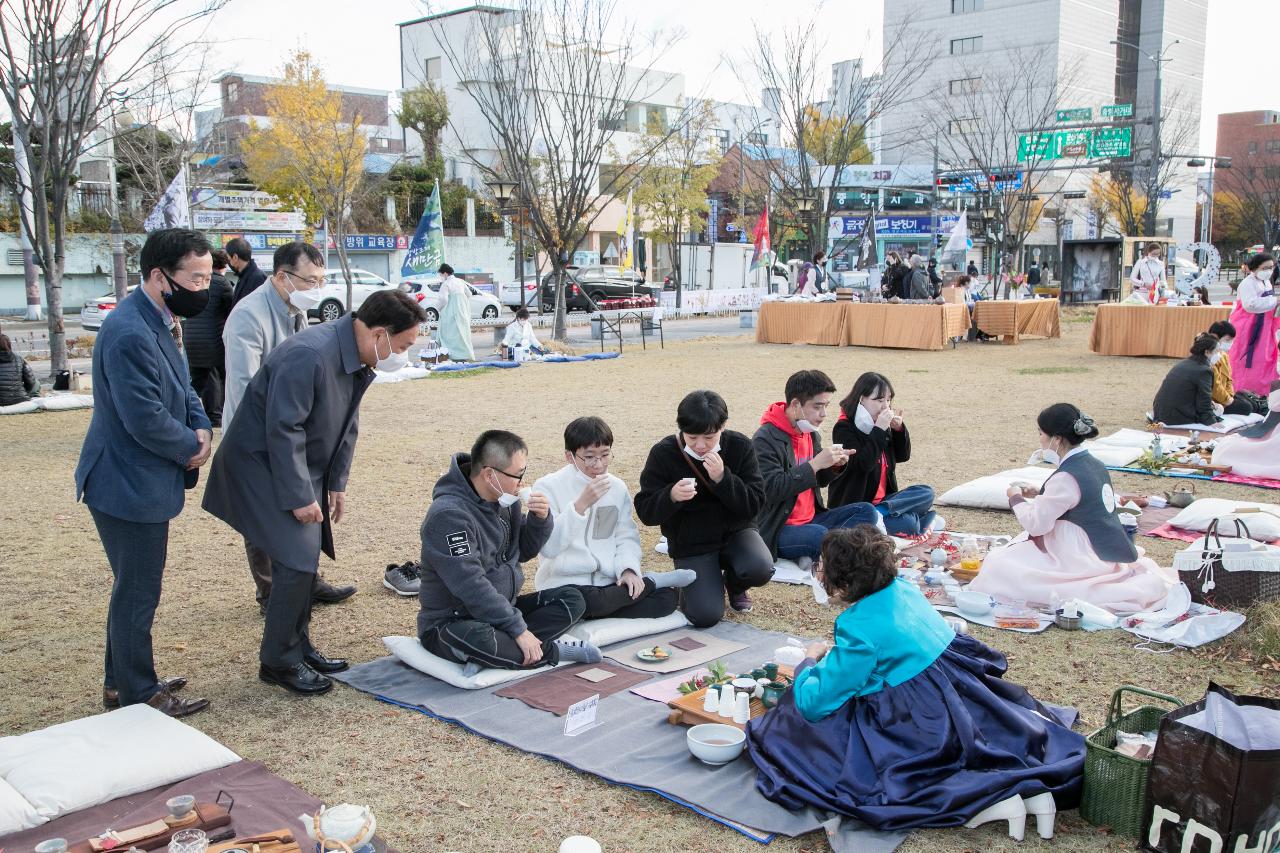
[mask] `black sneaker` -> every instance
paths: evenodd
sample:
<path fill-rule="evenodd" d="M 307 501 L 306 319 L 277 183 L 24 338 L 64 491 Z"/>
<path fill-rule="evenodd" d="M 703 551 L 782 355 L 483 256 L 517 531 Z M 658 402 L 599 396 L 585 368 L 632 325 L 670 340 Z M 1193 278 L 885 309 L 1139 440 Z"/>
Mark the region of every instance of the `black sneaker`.
<path fill-rule="evenodd" d="M 421 569 L 418 561 L 408 561 L 400 565 L 389 564 L 384 574 L 383 585 L 400 596 L 409 597 L 419 595 Z"/>

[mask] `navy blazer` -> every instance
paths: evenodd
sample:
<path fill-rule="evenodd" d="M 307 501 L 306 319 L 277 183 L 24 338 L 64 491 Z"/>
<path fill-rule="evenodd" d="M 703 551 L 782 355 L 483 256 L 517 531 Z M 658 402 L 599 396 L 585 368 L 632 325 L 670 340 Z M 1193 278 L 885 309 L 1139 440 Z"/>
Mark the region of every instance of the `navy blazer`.
<path fill-rule="evenodd" d="M 93 414 L 75 473 L 77 498 L 106 514 L 134 522 L 155 523 L 171 520 L 182 511 L 185 488 L 194 487 L 196 471 L 186 472 L 187 462 L 200 450 L 195 431 L 212 427 L 191 385 L 186 360 L 179 351 L 161 313 L 140 286 L 105 319 L 93 348 Z"/>

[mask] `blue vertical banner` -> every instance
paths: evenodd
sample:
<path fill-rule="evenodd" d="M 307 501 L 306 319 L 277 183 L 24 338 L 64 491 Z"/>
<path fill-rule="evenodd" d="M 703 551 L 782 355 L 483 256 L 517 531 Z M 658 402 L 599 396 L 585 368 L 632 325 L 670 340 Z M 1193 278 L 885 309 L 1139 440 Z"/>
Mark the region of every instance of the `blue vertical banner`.
<path fill-rule="evenodd" d="M 402 277 L 435 273 L 444 261 L 444 249 L 442 215 L 438 180 L 425 206 L 424 211 L 404 260 L 401 272 Z"/>

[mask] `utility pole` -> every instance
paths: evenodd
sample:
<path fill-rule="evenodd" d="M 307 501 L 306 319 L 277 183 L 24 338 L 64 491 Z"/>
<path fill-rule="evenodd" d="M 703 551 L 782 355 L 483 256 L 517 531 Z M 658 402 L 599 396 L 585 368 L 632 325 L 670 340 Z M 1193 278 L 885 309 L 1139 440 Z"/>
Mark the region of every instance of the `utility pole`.
<path fill-rule="evenodd" d="M 928 257 L 932 258 L 938 241 L 938 206 L 939 196 L 938 191 L 939 171 L 938 134 L 936 131 L 933 147 L 932 184 L 930 214 L 930 227 L 931 233 Z"/>

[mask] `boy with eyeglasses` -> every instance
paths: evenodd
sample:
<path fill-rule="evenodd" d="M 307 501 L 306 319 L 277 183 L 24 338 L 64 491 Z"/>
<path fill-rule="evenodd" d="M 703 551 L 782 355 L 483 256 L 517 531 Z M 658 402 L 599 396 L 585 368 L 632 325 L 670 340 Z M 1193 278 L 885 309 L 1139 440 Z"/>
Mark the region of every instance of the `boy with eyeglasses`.
<path fill-rule="evenodd" d="M 574 419 L 564 430 L 566 467 L 539 479 L 533 488 L 547 496 L 555 526 L 540 552 L 534 588 L 541 590 L 569 585 L 578 588 L 586 602 L 585 618 L 659 618 L 672 614 L 680 601 L 677 589 L 693 582 L 697 575 L 689 569 L 655 573 L 641 573 L 641 538 L 632 514 L 632 500 L 626 485 L 621 479 L 608 473 L 614 439 L 611 429 L 601 418 L 591 416 Z"/>

